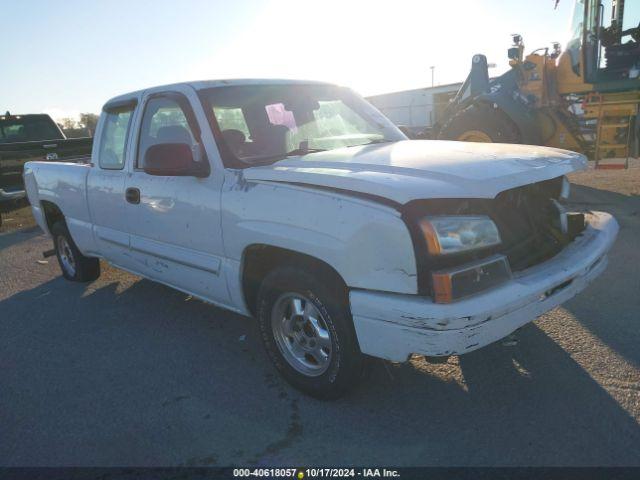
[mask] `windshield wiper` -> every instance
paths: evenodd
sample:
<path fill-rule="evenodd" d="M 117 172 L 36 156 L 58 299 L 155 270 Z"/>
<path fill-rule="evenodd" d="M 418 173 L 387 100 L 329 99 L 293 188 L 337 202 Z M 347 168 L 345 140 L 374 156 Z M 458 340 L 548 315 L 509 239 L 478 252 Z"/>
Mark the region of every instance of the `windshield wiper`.
<path fill-rule="evenodd" d="M 305 155 L 309 153 L 314 153 L 326 151 L 326 149 L 316 148 L 297 148 L 295 149 L 290 151 L 286 153 L 286 157 L 292 156 Z"/>
<path fill-rule="evenodd" d="M 258 166 L 267 165 L 271 164 L 289 157 L 303 155 L 310 153 L 314 153 L 327 151 L 326 149 L 314 148 L 297 148 L 286 153 L 259 158 L 255 162 L 251 162 L 250 165 L 254 166 Z"/>
<path fill-rule="evenodd" d="M 362 143 L 350 145 L 345 146 L 348 148 L 353 147 L 370 145 L 375 144 L 392 143 L 396 142 L 396 140 L 382 139 L 373 139 L 365 143 Z"/>

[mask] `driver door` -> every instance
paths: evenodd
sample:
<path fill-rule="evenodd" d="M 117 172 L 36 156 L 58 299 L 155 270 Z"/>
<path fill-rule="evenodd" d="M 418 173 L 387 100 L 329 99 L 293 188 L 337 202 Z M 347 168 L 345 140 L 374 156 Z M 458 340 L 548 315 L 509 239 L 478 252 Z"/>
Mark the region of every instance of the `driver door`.
<path fill-rule="evenodd" d="M 230 302 L 222 265 L 223 252 L 220 211 L 220 195 L 223 178 L 221 170 L 212 170 L 208 177 L 202 178 L 191 176 L 150 175 L 144 171 L 145 154 L 150 147 L 162 143 L 186 143 L 193 152 L 203 152 L 198 121 L 190 102 L 189 96 L 195 97 L 194 91 L 176 91 L 145 94 L 133 168 L 126 182 L 126 188 L 131 252 L 137 264 L 137 270 L 148 277 L 218 304 L 226 305 Z M 205 155 L 196 155 L 198 161 L 209 162 Z"/>

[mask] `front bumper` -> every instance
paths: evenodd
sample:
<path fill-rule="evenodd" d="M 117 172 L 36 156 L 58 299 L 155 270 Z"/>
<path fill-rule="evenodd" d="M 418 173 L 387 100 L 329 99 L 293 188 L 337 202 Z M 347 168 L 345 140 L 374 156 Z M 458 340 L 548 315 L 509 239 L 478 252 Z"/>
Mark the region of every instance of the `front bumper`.
<path fill-rule="evenodd" d="M 607 213 L 593 212 L 586 215 L 587 226 L 582 234 L 573 242 L 550 260 L 515 274 L 511 281 L 494 289 L 448 305 L 432 303 L 431 299 L 414 295 L 403 295 L 357 290 L 350 291 L 351 310 L 361 352 L 393 361 L 406 361 L 411 354 L 434 356 L 457 355 L 470 352 L 503 338 L 522 326 L 571 298 L 581 291 L 606 268 L 608 252 L 616 238 L 619 228 L 615 219 Z"/>

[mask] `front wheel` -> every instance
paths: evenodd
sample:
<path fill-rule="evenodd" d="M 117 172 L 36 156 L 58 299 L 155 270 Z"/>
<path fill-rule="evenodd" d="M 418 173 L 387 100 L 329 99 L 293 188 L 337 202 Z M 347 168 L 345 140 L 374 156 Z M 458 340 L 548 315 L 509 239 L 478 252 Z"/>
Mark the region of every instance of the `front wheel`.
<path fill-rule="evenodd" d="M 82 254 L 77 247 L 70 234 L 66 225 L 63 221 L 57 221 L 51 229 L 56 255 L 64 277 L 69 281 L 84 282 L 92 281 L 98 278 L 100 274 L 100 266 L 98 258 L 87 257 Z"/>
<path fill-rule="evenodd" d="M 345 292 L 327 282 L 321 282 L 309 272 L 295 267 L 280 267 L 268 274 L 261 286 L 258 296 L 258 319 L 264 345 L 274 365 L 288 382 L 296 388 L 316 398 L 325 399 L 338 398 L 357 382 L 362 371 L 363 357 L 359 350 Z"/>

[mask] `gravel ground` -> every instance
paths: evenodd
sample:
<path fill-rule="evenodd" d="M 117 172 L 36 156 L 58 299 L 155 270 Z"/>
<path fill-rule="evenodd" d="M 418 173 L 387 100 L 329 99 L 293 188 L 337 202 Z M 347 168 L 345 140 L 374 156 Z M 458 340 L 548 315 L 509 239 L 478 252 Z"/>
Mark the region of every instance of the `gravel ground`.
<path fill-rule="evenodd" d="M 0 214 L 2 217 L 2 221 L 0 225 L 0 233 L 27 229 L 36 225 L 27 201 L 26 199 L 20 199 L 22 200 L 8 202 L 0 205 Z"/>
<path fill-rule="evenodd" d="M 0 238 L 0 465 L 41 466 L 95 465 L 108 466 L 230 465 L 293 465 L 378 464 L 397 465 L 640 465 L 640 252 L 640 165 L 636 161 L 628 171 L 591 171 L 575 175 L 574 201 L 616 214 L 622 228 L 607 271 L 586 292 L 519 331 L 514 342 L 503 342 L 438 365 L 417 358 L 404 365 L 374 360 L 367 380 L 348 397 L 331 403 L 309 399 L 288 387 L 271 367 L 261 347 L 254 322 L 203 303 L 168 288 L 105 266 L 100 280 L 84 286 L 63 281 L 54 258 L 43 264 L 41 254 L 51 243 L 34 226 L 27 208 L 7 212 Z"/>

